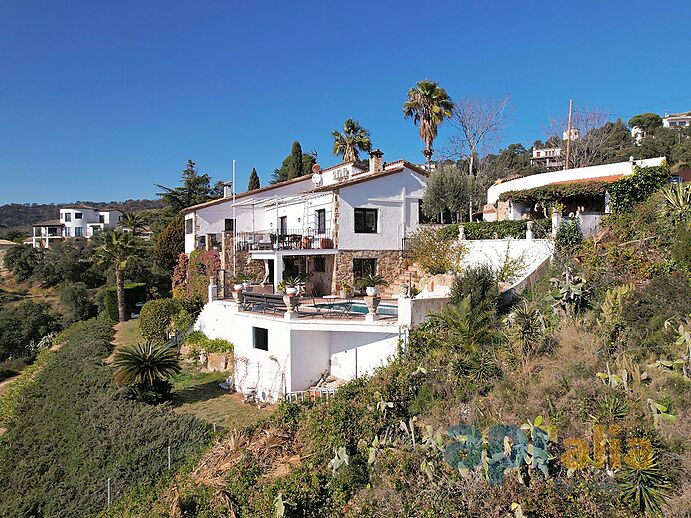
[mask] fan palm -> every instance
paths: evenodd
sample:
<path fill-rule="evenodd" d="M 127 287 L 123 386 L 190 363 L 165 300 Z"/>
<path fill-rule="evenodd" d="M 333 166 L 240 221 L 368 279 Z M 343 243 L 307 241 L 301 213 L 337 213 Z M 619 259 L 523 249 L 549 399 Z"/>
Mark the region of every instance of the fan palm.
<path fill-rule="evenodd" d="M 139 255 L 139 250 L 135 239 L 131 234 L 118 230 L 109 230 L 98 234 L 98 243 L 94 253 L 94 258 L 97 263 L 110 268 L 114 268 L 115 278 L 119 321 L 122 322 L 126 320 L 124 282 L 124 271 L 127 265 L 128 261 Z"/>
<path fill-rule="evenodd" d="M 126 212 L 122 214 L 119 224 L 123 229 L 129 229 L 132 235 L 136 236 L 140 235 L 142 231 L 146 228 L 146 225 L 143 217 L 139 214 L 132 212 Z"/>
<path fill-rule="evenodd" d="M 139 384 L 150 387 L 163 379 L 174 375 L 180 372 L 181 368 L 178 351 L 174 346 L 149 341 L 145 343 L 120 347 L 115 351 L 113 365 L 115 369 L 113 377 L 116 382 L 121 385 Z"/>
<path fill-rule="evenodd" d="M 364 128 L 356 121 L 349 118 L 344 123 L 342 134 L 337 129 L 332 132 L 334 140 L 333 153 L 337 156 L 342 156 L 343 162 L 354 162 L 358 160 L 360 151 L 370 152 L 371 148 L 371 143 L 369 131 Z"/>
<path fill-rule="evenodd" d="M 438 133 L 438 126 L 447 118 L 451 117 L 452 113 L 453 103 L 446 90 L 433 81 L 425 80 L 417 82 L 417 86 L 408 91 L 408 99 L 403 106 L 404 118 L 412 117 L 414 124 L 419 125 L 419 134 L 425 145 L 423 154 L 429 163 L 433 154 L 432 144 Z"/>

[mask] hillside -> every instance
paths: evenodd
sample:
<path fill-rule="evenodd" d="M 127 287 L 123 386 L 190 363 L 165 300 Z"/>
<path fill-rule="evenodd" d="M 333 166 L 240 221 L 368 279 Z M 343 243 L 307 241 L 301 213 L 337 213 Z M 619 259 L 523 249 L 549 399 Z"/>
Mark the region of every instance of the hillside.
<path fill-rule="evenodd" d="M 59 217 L 59 207 L 67 204 L 17 204 L 13 203 L 0 206 L 0 235 L 6 234 L 8 231 L 17 230 L 24 232 L 28 235 L 31 225 L 37 222 L 51 219 L 55 219 Z M 134 212 L 143 210 L 159 208 L 163 206 L 159 200 L 137 200 L 131 199 L 124 201 L 99 202 L 83 201 L 77 201 L 73 204 L 83 204 L 96 207 L 114 207 L 124 212 Z"/>
<path fill-rule="evenodd" d="M 497 305 L 496 291 L 483 281 L 481 272 L 468 271 L 458 279 L 449 308 L 412 332 L 407 346 L 392 364 L 370 377 L 349 382 L 330 400 L 280 405 L 269 423 L 230 433 L 207 451 L 194 470 L 124 497 L 107 516 L 368 517 L 414 516 L 579 517 L 689 516 L 691 512 L 691 448 L 687 439 L 691 430 L 691 258 L 691 206 L 673 216 L 660 193 L 634 210 L 609 217 L 602 232 L 589 242 L 557 236 L 559 250 L 550 272 L 510 309 Z"/>

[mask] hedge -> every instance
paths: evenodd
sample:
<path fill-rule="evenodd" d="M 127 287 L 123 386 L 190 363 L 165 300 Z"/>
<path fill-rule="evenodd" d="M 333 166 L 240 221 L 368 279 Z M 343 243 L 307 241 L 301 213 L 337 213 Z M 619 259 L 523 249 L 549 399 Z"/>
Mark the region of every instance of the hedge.
<path fill-rule="evenodd" d="M 128 316 L 135 311 L 137 302 L 144 302 L 147 296 L 145 283 L 125 283 L 125 311 Z M 119 321 L 116 287 L 112 287 L 106 288 L 103 302 L 104 306 L 104 310 L 108 317 L 113 322 Z"/>
<path fill-rule="evenodd" d="M 485 222 L 467 222 L 462 224 L 464 228 L 465 235 L 467 240 L 492 239 L 504 239 L 508 238 L 525 239 L 527 228 L 527 220 L 503 220 L 505 221 Z M 546 218 L 533 221 L 533 236 L 536 238 L 544 238 L 549 236 L 551 232 L 551 220 Z M 454 239 L 458 237 L 459 231 L 459 224 L 446 225 L 442 230 L 443 237 L 447 239 Z"/>
<path fill-rule="evenodd" d="M 112 369 L 102 362 L 110 353 L 111 327 L 106 321 L 90 320 L 69 335 L 66 345 L 53 352 L 33 383 L 26 387 L 18 401 L 16 411 L 0 444 L 0 516 L 85 516 L 95 514 L 106 507 L 107 480 L 111 478 L 111 490 L 114 499 L 138 486 L 154 482 L 167 473 L 167 450 L 171 447 L 173 470 L 177 469 L 207 443 L 209 438 L 204 423 L 189 415 L 177 415 L 168 405 L 152 406 L 123 398 L 121 391 L 112 380 Z"/>
<path fill-rule="evenodd" d="M 172 329 L 173 319 L 180 312 L 182 306 L 177 299 L 162 299 L 150 300 L 144 305 L 140 313 L 138 325 L 143 337 L 148 340 L 165 340 Z"/>
<path fill-rule="evenodd" d="M 633 206 L 646 200 L 655 192 L 661 188 L 669 182 L 669 169 L 665 162 L 663 165 L 655 167 L 636 167 L 633 174 L 623 178 L 610 186 L 609 193 L 609 201 L 613 212 L 622 212 L 630 210 Z"/>

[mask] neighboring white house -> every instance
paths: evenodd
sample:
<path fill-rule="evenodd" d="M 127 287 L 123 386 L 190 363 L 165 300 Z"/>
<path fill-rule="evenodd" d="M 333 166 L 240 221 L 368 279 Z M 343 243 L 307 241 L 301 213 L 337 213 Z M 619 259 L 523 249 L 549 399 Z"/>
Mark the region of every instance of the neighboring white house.
<path fill-rule="evenodd" d="M 58 220 L 51 220 L 37 223 L 33 225 L 32 243 L 35 248 L 46 248 L 56 241 L 60 241 L 66 238 L 91 238 L 94 234 L 107 228 L 117 227 L 123 212 L 112 208 L 96 208 L 84 205 L 75 205 L 60 208 L 60 216 Z"/>
<path fill-rule="evenodd" d="M 225 197 L 185 209 L 185 252 L 189 253 L 196 249 L 217 249 L 221 254 L 222 267 L 228 279 L 246 273 L 276 287 L 285 277 L 300 274 L 309 275 L 315 291 L 326 294 L 336 291 L 342 281 L 352 286 L 356 279 L 371 274 L 392 278 L 402 271 L 401 253 L 404 237 L 418 227 L 420 208 L 428 173 L 417 166 L 402 160 L 386 164 L 382 160 L 382 153 L 377 150 L 371 154 L 368 170 L 363 170 L 353 163 L 344 163 L 322 170 L 311 176 L 297 178 L 234 196 L 229 191 Z"/>
<path fill-rule="evenodd" d="M 563 168 L 562 147 L 552 147 L 550 148 L 533 148 L 530 162 L 531 166 L 539 167 L 548 169 Z"/>
<path fill-rule="evenodd" d="M 670 114 L 666 113 L 662 120 L 663 127 L 667 128 L 671 128 L 686 127 L 691 126 L 691 111 L 689 112 L 685 112 Z"/>

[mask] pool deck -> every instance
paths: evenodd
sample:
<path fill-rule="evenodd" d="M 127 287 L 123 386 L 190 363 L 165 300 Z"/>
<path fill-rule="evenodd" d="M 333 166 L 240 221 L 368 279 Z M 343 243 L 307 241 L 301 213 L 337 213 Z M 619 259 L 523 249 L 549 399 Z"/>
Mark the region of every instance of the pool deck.
<path fill-rule="evenodd" d="M 366 320 L 366 312 L 349 312 L 327 309 L 336 306 L 342 306 L 348 303 L 366 307 L 365 297 L 355 297 L 351 299 L 316 297 L 299 297 L 300 302 L 294 314 L 297 319 L 315 319 L 331 321 L 340 321 L 353 323 Z M 283 319 L 287 310 L 279 308 L 250 309 L 240 308 L 240 313 L 255 314 L 270 318 Z M 380 323 L 397 321 L 397 314 L 377 314 Z M 385 306 L 398 308 L 398 299 L 382 299 L 379 306 Z M 224 302 L 234 302 L 233 298 L 225 298 Z"/>

